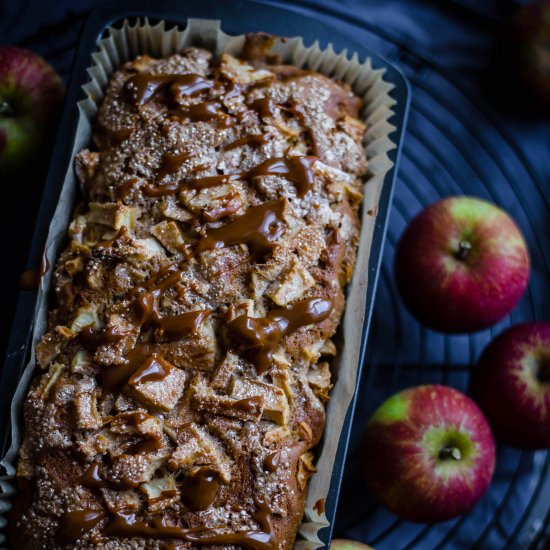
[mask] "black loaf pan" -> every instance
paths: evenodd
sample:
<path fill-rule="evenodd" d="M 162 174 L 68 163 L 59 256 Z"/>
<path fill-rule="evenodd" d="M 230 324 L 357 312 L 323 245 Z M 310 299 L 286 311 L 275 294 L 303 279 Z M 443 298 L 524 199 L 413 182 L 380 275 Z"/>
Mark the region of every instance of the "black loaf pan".
<path fill-rule="evenodd" d="M 370 56 L 374 69 L 385 68 L 384 80 L 394 85 L 390 95 L 397 101 L 393 108 L 395 114 L 389 121 L 397 128 L 390 136 L 397 146 L 387 154 L 394 165 L 386 174 L 379 203 L 369 262 L 369 276 L 360 355 L 359 380 L 364 359 L 372 310 L 399 158 L 410 102 L 409 86 L 404 76 L 396 67 L 349 36 L 330 26 L 295 12 L 245 0 L 234 0 L 227 2 L 220 0 L 188 0 L 184 3 L 173 0 L 128 0 L 101 7 L 91 13 L 84 26 L 73 64 L 63 112 L 37 217 L 30 254 L 27 264 L 32 269 L 40 264 L 48 231 L 59 197 L 63 183 L 63 176 L 72 162 L 71 153 L 78 120 L 77 102 L 86 97 L 81 87 L 89 80 L 86 70 L 92 63 L 91 54 L 96 51 L 98 41 L 108 27 L 120 25 L 125 18 L 148 17 L 151 23 L 164 19 L 168 27 L 173 23 L 184 28 L 188 18 L 220 19 L 224 32 L 237 35 L 252 32 L 264 32 L 281 36 L 301 36 L 307 47 L 317 40 L 323 49 L 331 42 L 337 53 L 347 47 L 349 54 L 356 52 L 361 61 Z M 9 407 L 24 368 L 30 357 L 33 316 L 38 292 L 26 290 L 20 293 L 0 381 L 0 431 L 3 457 L 10 445 L 10 420 Z M 325 545 L 329 549 L 357 393 L 350 404 L 340 437 L 325 508 L 330 525 L 318 534 Z"/>

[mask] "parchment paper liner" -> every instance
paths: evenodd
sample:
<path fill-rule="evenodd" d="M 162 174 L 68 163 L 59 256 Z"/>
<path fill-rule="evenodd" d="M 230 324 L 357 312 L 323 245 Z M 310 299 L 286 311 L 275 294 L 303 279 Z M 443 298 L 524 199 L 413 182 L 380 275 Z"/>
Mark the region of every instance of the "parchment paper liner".
<path fill-rule="evenodd" d="M 339 354 L 334 362 L 335 382 L 328 405 L 326 427 L 317 462 L 317 472 L 310 480 L 305 514 L 295 548 L 312 550 L 321 547 L 318 531 L 329 524 L 324 513 L 320 516 L 312 507 L 317 501 L 327 497 L 338 443 L 345 417 L 355 389 L 364 317 L 368 276 L 368 263 L 378 203 L 385 175 L 393 165 L 386 154 L 397 145 L 388 137 L 395 128 L 387 120 L 393 115 L 392 106 L 396 103 L 389 95 L 393 85 L 383 80 L 385 69 L 374 69 L 369 58 L 360 63 L 356 53 L 349 58 L 347 49 L 337 55 L 331 45 L 321 51 L 318 42 L 307 48 L 300 37 L 276 41 L 273 51 L 281 55 L 284 63 L 310 69 L 348 82 L 356 94 L 363 98 L 365 106 L 361 115 L 367 124 L 364 144 L 369 164 L 362 207 L 362 227 L 356 267 L 352 281 L 347 290 L 347 300 L 342 329 L 346 337 L 340 339 Z M 121 64 L 141 54 L 147 54 L 157 57 L 170 55 L 192 45 L 206 47 L 218 55 L 224 52 L 239 54 L 246 36 L 231 36 L 220 30 L 220 21 L 189 19 L 185 31 L 172 26 L 168 31 L 163 21 L 152 27 L 146 19 L 133 25 L 126 21 L 121 29 L 110 28 L 98 45 L 97 53 L 92 54 L 93 64 L 88 70 L 90 81 L 83 88 L 87 98 L 79 102 L 79 120 L 71 158 L 91 141 L 92 123 L 110 76 Z M 8 498 L 16 492 L 10 482 L 14 477 L 20 438 L 19 422 L 20 407 L 34 373 L 35 359 L 34 346 L 45 331 L 48 309 L 47 297 L 53 269 L 42 279 L 36 305 L 31 358 L 25 369 L 11 406 L 12 443 L 7 454 L 0 463 L 8 474 L 0 478 L 0 529 L 6 525 L 4 514 L 10 507 Z M 50 226 L 46 245 L 49 262 L 52 266 L 65 245 L 67 229 L 80 196 L 72 162 L 65 175 L 59 202 Z M 0 534 L 0 544 L 5 541 L 5 536 Z"/>

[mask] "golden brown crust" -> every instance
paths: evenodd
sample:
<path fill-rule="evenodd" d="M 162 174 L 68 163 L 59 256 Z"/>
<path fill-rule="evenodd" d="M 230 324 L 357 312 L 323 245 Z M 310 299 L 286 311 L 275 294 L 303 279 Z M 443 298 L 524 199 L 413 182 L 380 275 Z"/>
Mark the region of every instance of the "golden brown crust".
<path fill-rule="evenodd" d="M 366 162 L 361 145 L 363 126 L 358 117 L 360 103 L 348 88 L 318 74 L 256 61 L 250 64 L 227 55 L 216 61 L 206 50 L 192 48 L 166 59 L 137 58 L 114 73 L 97 118 L 93 149 L 80 151 L 75 165 L 86 199 L 69 228 L 70 243 L 57 262 L 54 276 L 57 308 L 50 313 L 48 331 L 36 348 L 38 372 L 24 406 L 25 433 L 18 470 L 21 495 L 11 514 L 11 536 L 16 548 L 94 547 L 98 548 L 241 547 L 263 550 L 291 548 L 303 513 L 307 482 L 314 470 L 312 449 L 320 440 L 324 424 L 324 407 L 331 385 L 327 358 L 336 352 L 331 341 L 345 305 L 343 289 L 353 271 L 359 224 L 357 214 Z"/>

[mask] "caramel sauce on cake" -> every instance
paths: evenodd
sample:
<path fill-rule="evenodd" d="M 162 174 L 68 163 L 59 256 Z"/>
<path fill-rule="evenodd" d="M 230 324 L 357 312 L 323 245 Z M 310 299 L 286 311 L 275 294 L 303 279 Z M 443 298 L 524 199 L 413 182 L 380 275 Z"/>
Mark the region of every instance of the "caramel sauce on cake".
<path fill-rule="evenodd" d="M 269 176 L 282 176 L 296 184 L 298 198 L 302 198 L 311 188 L 313 184 L 313 176 L 311 168 L 317 157 L 304 157 L 298 156 L 296 157 L 268 159 L 258 166 L 254 168 L 248 173 L 248 177 Z"/>
<path fill-rule="evenodd" d="M 32 290 L 38 288 L 43 277 L 49 271 L 50 267 L 49 261 L 47 255 L 47 249 L 45 249 L 42 256 L 40 267 L 38 271 L 34 270 L 28 270 L 22 273 L 19 278 L 19 288 L 26 290 Z"/>
<path fill-rule="evenodd" d="M 211 229 L 206 236 L 199 239 L 193 249 L 195 254 L 202 252 L 240 244 L 246 244 L 251 253 L 257 256 L 261 256 L 271 251 L 284 232 L 285 224 L 283 218 L 283 213 L 285 206 L 285 202 L 280 200 L 262 204 L 257 206 L 250 207 L 245 214 L 237 218 L 233 221 L 219 228 Z"/>
<path fill-rule="evenodd" d="M 325 509 L 326 499 L 322 498 L 317 500 L 313 506 L 314 510 L 319 514 L 317 515 L 321 515 L 325 513 Z"/>
<path fill-rule="evenodd" d="M 223 111 L 221 103 L 213 101 L 207 101 L 201 103 L 193 104 L 186 107 L 179 107 L 174 111 L 173 116 L 180 122 L 185 121 L 196 122 L 201 121 L 203 122 L 214 121 L 218 127 L 231 127 L 234 123 L 233 119 Z"/>
<path fill-rule="evenodd" d="M 166 176 L 170 176 L 179 170 L 184 163 L 193 156 L 187 153 L 177 154 L 172 154 L 166 153 L 163 157 L 161 166 L 157 173 L 157 178 L 160 180 L 164 179 Z"/>
<path fill-rule="evenodd" d="M 81 485 L 88 488 L 100 488 L 106 485 L 102 479 L 99 474 L 99 463 L 94 463 L 88 467 L 88 468 L 78 479 Z"/>
<path fill-rule="evenodd" d="M 149 184 L 144 187 L 144 195 L 151 197 L 158 197 L 171 195 L 175 195 L 186 189 L 206 189 L 229 183 L 241 179 L 241 176 L 237 174 L 228 174 L 230 175 L 208 176 L 188 181 L 180 184 L 176 183 L 172 183 L 156 186 Z"/>
<path fill-rule="evenodd" d="M 106 511 L 102 510 L 84 509 L 64 513 L 60 520 L 60 524 L 57 533 L 57 542 L 62 544 L 76 541 L 83 535 L 95 527 L 101 521 L 107 516 Z"/>
<path fill-rule="evenodd" d="M 344 287 L 353 270 L 359 228 L 358 209 L 366 163 L 361 143 L 364 126 L 357 116 L 362 103 L 346 87 L 316 73 L 279 64 L 268 51 L 270 37 L 251 37 L 242 60 L 224 54 L 217 60 L 206 50 L 191 48 L 165 59 L 137 58 L 113 73 L 95 123 L 94 149 L 85 149 L 77 155 L 76 171 L 85 192 L 85 203 L 78 209 L 68 231 L 68 245 L 57 260 L 53 274 L 56 303 L 50 314 L 47 332 L 36 347 L 37 373 L 24 405 L 24 431 L 18 470 L 22 495 L 10 514 L 10 542 L 13 547 L 155 548 L 238 547 L 254 550 L 288 550 L 293 547 L 315 458 L 312 450 L 322 438 L 324 407 L 332 383 L 325 359 L 336 349 L 331 340 L 344 308 Z"/>
<path fill-rule="evenodd" d="M 115 145 L 120 145 L 124 141 L 130 137 L 131 133 L 131 128 L 121 128 L 116 130 L 110 130 L 108 133 L 108 139 L 110 144 Z"/>
<path fill-rule="evenodd" d="M 172 316 L 168 316 L 161 318 L 158 324 L 158 327 L 164 337 L 171 339 L 179 339 L 197 333 L 205 319 L 212 313 L 208 310 L 199 310 Z"/>
<path fill-rule="evenodd" d="M 143 105 L 152 99 L 162 91 L 169 89 L 174 98 L 189 97 L 195 96 L 201 92 L 209 89 L 213 86 L 212 82 L 199 75 L 193 74 L 158 74 L 140 73 L 126 80 L 126 89 L 132 101 L 139 105 Z"/>
<path fill-rule="evenodd" d="M 275 103 L 272 99 L 267 97 L 262 97 L 264 98 L 259 98 L 253 101 L 251 105 L 251 108 L 256 111 L 261 118 L 264 119 L 268 117 L 275 117 L 277 112 Z"/>
<path fill-rule="evenodd" d="M 292 305 L 287 308 L 273 310 L 268 317 L 260 318 L 255 318 L 242 315 L 230 322 L 228 326 L 230 333 L 234 335 L 241 348 L 252 352 L 253 360 L 255 362 L 258 374 L 262 374 L 268 370 L 272 362 L 272 353 L 277 347 L 282 337 L 296 330 L 302 326 L 321 322 L 329 316 L 333 307 L 330 300 L 319 298 L 311 298 Z"/>
<path fill-rule="evenodd" d="M 169 375 L 172 368 L 171 364 L 166 362 L 163 358 L 157 355 L 152 355 L 146 359 L 137 372 L 136 372 L 130 377 L 130 381 L 136 384 L 153 381 L 161 381 Z"/>
<path fill-rule="evenodd" d="M 224 150 L 226 151 L 230 150 L 247 145 L 253 147 L 260 147 L 266 144 L 269 140 L 268 134 L 252 134 L 240 138 L 224 146 Z"/>
<path fill-rule="evenodd" d="M 264 467 L 270 472 L 274 472 L 277 470 L 281 463 L 282 456 L 280 451 L 276 451 L 269 454 L 264 458 L 263 463 Z"/>
<path fill-rule="evenodd" d="M 119 389 L 123 386 L 139 367 L 153 352 L 154 346 L 147 344 L 137 344 L 128 354 L 124 359 L 124 363 L 117 365 L 111 365 L 104 367 L 101 371 L 101 383 L 105 392 L 110 393 Z"/>
<path fill-rule="evenodd" d="M 220 481 L 218 475 L 214 472 L 210 471 L 206 468 L 200 470 L 195 474 L 184 484 L 182 497 L 187 506 L 192 510 L 198 511 L 207 509 L 213 502 L 219 487 Z"/>

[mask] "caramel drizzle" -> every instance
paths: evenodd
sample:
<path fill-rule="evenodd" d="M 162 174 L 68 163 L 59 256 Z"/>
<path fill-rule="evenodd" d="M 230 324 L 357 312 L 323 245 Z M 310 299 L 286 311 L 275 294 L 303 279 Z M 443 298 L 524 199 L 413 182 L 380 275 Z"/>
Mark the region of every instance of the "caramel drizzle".
<path fill-rule="evenodd" d="M 224 226 L 210 230 L 206 236 L 199 239 L 192 248 L 195 253 L 222 248 L 239 244 L 246 244 L 253 255 L 259 257 L 264 255 L 273 250 L 277 242 L 284 232 L 286 225 L 283 220 L 283 214 L 286 202 L 281 199 L 248 208 L 247 212 Z"/>
<path fill-rule="evenodd" d="M 210 310 L 198 310 L 171 316 L 163 316 L 160 311 L 159 300 L 161 292 L 174 285 L 181 279 L 182 271 L 174 271 L 171 275 L 151 288 L 141 287 L 137 287 L 136 307 L 138 315 L 137 322 L 143 326 L 152 325 L 159 330 L 159 335 L 170 340 L 183 338 L 195 333 L 200 329 L 200 327 L 210 313 Z"/>
<path fill-rule="evenodd" d="M 159 308 L 159 300 L 161 292 L 161 289 L 156 289 L 151 292 L 146 292 L 137 297 L 136 303 L 139 314 L 138 323 L 141 325 L 148 325 L 152 323 L 154 324 L 160 322 L 162 317 Z"/>
<path fill-rule="evenodd" d="M 139 325 L 152 325 L 157 329 L 159 336 L 169 340 L 183 338 L 198 332 L 203 323 L 212 312 L 208 310 L 198 310 L 171 316 L 163 316 L 160 311 L 159 301 L 161 293 L 181 280 L 182 273 L 174 263 L 163 268 L 153 275 L 146 281 L 131 290 L 130 294 L 136 296 L 135 306 L 137 311 Z M 108 393 L 121 388 L 132 378 L 134 383 L 163 379 L 170 371 L 170 365 L 158 354 L 154 354 L 154 346 L 150 344 L 137 344 L 126 357 L 125 364 L 108 366 L 102 369 L 102 384 L 104 391 Z M 94 334 L 90 327 L 85 327 L 81 333 L 85 341 L 95 335 L 96 340 L 91 340 L 97 344 L 97 337 L 105 337 L 105 333 Z M 111 339 L 126 336 L 111 329 Z M 133 378 L 139 368 L 139 375 Z"/>
<path fill-rule="evenodd" d="M 139 73 L 128 79 L 125 85 L 125 89 L 134 103 L 140 107 L 162 92 L 168 90 L 172 104 L 185 97 L 197 96 L 200 92 L 213 88 L 214 84 L 210 81 L 198 75 L 190 73 L 186 74 L 147 74 Z M 233 119 L 222 110 L 222 105 L 216 101 L 206 101 L 184 107 L 177 105 L 173 111 L 175 119 L 184 119 L 194 122 L 215 120 L 220 127 L 230 127 L 233 123 Z"/>
<path fill-rule="evenodd" d="M 211 314 L 211 310 L 197 310 L 177 315 L 162 317 L 158 323 L 158 329 L 160 334 L 167 339 L 179 339 L 197 333 L 205 320 Z"/>
<path fill-rule="evenodd" d="M 162 447 L 162 437 L 154 438 L 150 437 L 150 438 L 139 442 L 133 445 L 129 451 L 132 454 L 141 454 L 139 453 L 148 454 L 154 452 L 158 450 Z M 139 485 L 129 480 L 125 480 L 127 485 L 131 488 L 135 488 Z"/>
<path fill-rule="evenodd" d="M 56 535 L 58 542 L 62 543 L 73 542 L 79 539 L 86 533 L 91 530 L 102 520 L 108 516 L 106 510 L 83 509 L 64 513 L 61 517 L 58 529 Z"/>
<path fill-rule="evenodd" d="M 277 545 L 271 512 L 265 500 L 257 497 L 255 518 L 261 528 L 234 533 L 205 535 L 216 528 L 187 529 L 167 525 L 164 519 L 154 521 L 150 524 L 136 519 L 134 514 L 116 512 L 102 532 L 107 536 L 177 538 L 200 544 L 233 544 L 256 550 L 276 550 Z M 249 208 L 245 214 L 223 227 L 215 229 L 195 243 L 193 250 L 197 253 L 242 243 L 247 244 L 253 254 L 259 256 L 271 251 L 284 230 L 283 216 L 285 200 L 280 200 Z M 211 311 L 202 311 L 164 317 L 160 314 L 158 300 L 162 291 L 180 281 L 181 274 L 174 265 L 156 274 L 137 289 L 138 308 L 142 314 L 142 322 L 152 321 L 163 335 L 173 339 L 196 331 Z M 304 325 L 322 321 L 330 314 L 333 305 L 327 300 L 312 298 L 286 308 L 275 310 L 253 330 L 250 349 L 272 350 L 283 336 Z M 131 92 L 136 103 L 143 105 L 162 90 L 167 89 L 177 97 L 193 96 L 213 85 L 197 75 L 135 75 L 131 80 Z M 118 376 L 104 375 L 105 387 L 112 389 L 130 378 L 136 383 L 163 379 L 169 372 L 168 363 L 158 356 L 151 354 L 151 346 L 139 343 L 128 356 L 128 364 L 117 368 Z M 316 157 L 271 158 L 246 173 L 246 177 L 280 174 L 296 184 L 298 197 L 304 196 L 314 183 L 311 168 Z M 77 540 L 108 516 L 106 511 L 87 509 L 67 513 L 62 516 L 57 534 L 58 540 L 68 542 Z M 214 472 L 200 471 L 188 486 L 189 494 L 183 498 L 192 510 L 206 509 L 213 502 L 220 481 Z M 203 189 L 240 179 L 243 175 L 225 175 L 202 178 L 182 185 L 169 184 L 156 189 L 147 185 L 143 191 L 150 196 L 161 196 L 174 193 L 185 188 Z M 221 126 L 230 126 L 232 121 L 217 102 L 204 102 L 177 110 L 178 114 L 194 121 L 217 119 Z M 176 172 L 189 155 L 165 155 L 158 177 L 162 179 Z M 89 487 L 100 487 L 105 485 L 99 474 L 99 464 L 93 463 L 79 479 L 82 484 Z M 261 134 L 246 136 L 227 145 L 224 149 L 229 150 L 243 145 L 260 146 L 267 142 L 267 137 Z M 258 396 L 236 401 L 235 407 L 246 411 L 257 410 L 261 400 Z M 112 240 L 97 244 L 96 249 L 103 252 L 111 251 L 117 240 L 126 235 L 126 228 L 122 228 Z M 261 116 L 274 116 L 273 102 L 264 98 L 257 107 Z M 127 334 L 116 329 L 101 334 L 109 342 L 118 341 Z M 129 414 L 127 420 L 136 424 L 144 421 L 146 414 L 138 412 Z M 271 454 L 271 466 L 278 467 L 281 453 Z M 245 331 L 242 335 L 245 340 L 252 335 Z M 233 328 L 239 334 L 238 323 Z"/>
<path fill-rule="evenodd" d="M 115 326 L 110 327 L 100 331 L 95 331 L 93 323 L 85 326 L 80 330 L 79 335 L 80 341 L 86 346 L 96 346 L 106 343 L 115 343 L 130 335 L 132 329 L 126 328 L 122 328 Z"/>
<path fill-rule="evenodd" d="M 221 90 L 223 94 L 223 99 L 226 100 L 236 97 L 244 90 L 236 81 L 231 81 L 225 86 L 220 82 L 217 83 L 216 88 L 217 90 Z M 246 85 L 245 88 L 246 90 Z"/>
<path fill-rule="evenodd" d="M 100 477 L 99 472 L 99 463 L 92 463 L 88 468 L 78 479 L 79 483 L 85 487 L 90 488 L 98 488 L 105 487 L 106 485 L 105 481 Z"/>
<path fill-rule="evenodd" d="M 130 447 L 129 451 L 131 454 L 148 453 L 154 452 L 162 447 L 162 434 L 143 434 L 148 438 L 135 444 Z M 122 413 L 111 419 L 110 422 L 119 423 L 136 427 L 145 422 L 153 417 L 141 411 L 130 411 L 132 412 Z M 124 478 L 123 483 L 128 487 L 133 488 L 138 487 L 136 483 Z"/>
<path fill-rule="evenodd" d="M 109 521 L 102 531 L 102 535 L 109 537 L 137 537 L 163 539 L 178 539 L 203 545 L 236 545 L 253 550 L 278 550 L 278 544 L 271 511 L 265 498 L 255 497 L 257 509 L 254 517 L 260 528 L 224 534 L 208 534 L 225 526 L 211 527 L 186 528 L 168 525 L 165 519 L 155 519 L 149 523 L 136 519 L 135 514 L 122 511 L 113 512 Z M 91 530 L 103 519 L 109 516 L 106 511 L 86 509 L 79 511 L 66 513 L 62 516 L 57 533 L 57 538 L 61 543 L 74 542 Z"/>
<path fill-rule="evenodd" d="M 311 169 L 317 158 L 313 156 L 294 156 L 289 158 L 281 157 L 268 159 L 248 172 L 247 176 L 250 177 L 274 175 L 284 177 L 295 183 L 298 197 L 301 198 L 312 188 L 314 181 L 313 173 Z"/>
<path fill-rule="evenodd" d="M 148 184 L 144 186 L 143 191 L 146 196 L 155 197 L 178 194 L 187 189 L 193 189 L 200 190 L 231 183 L 240 179 L 241 179 L 241 176 L 236 174 L 227 175 L 209 176 L 181 183 L 176 183 L 174 182 L 159 186 Z"/>
<path fill-rule="evenodd" d="M 325 507 L 326 499 L 324 498 L 320 498 L 322 499 L 317 500 L 313 506 L 313 508 L 317 513 L 320 517 L 325 511 Z"/>
<path fill-rule="evenodd" d="M 160 336 L 170 340 L 183 338 L 197 332 L 207 317 L 211 314 L 211 310 L 199 310 L 171 316 L 163 316 L 160 311 L 159 299 L 162 292 L 180 281 L 182 273 L 174 263 L 160 270 L 143 283 L 130 291 L 130 295 L 136 296 L 135 303 L 138 324 L 147 326 L 152 324 L 157 330 Z M 170 371 L 169 366 L 160 355 L 154 353 L 154 346 L 149 344 L 137 344 L 126 357 L 125 364 L 108 366 L 102 369 L 102 384 L 104 391 L 108 393 L 121 388 L 139 370 L 139 375 L 134 382 L 159 380 L 168 375 Z M 83 340 L 97 344 L 99 338 L 104 337 L 105 333 L 94 334 L 91 326 L 83 329 L 81 333 Z M 110 341 L 125 335 L 112 330 Z"/>
<path fill-rule="evenodd" d="M 259 116 L 263 119 L 269 117 L 275 117 L 276 113 L 276 104 L 271 98 L 265 97 L 257 99 L 251 104 L 251 108 L 257 112 Z"/>
<path fill-rule="evenodd" d="M 148 184 L 143 187 L 143 191 L 144 195 L 151 197 L 161 197 L 170 195 L 174 195 L 179 193 L 183 190 L 182 186 L 175 182 L 171 182 L 160 186 L 155 186 L 151 184 Z"/>
<path fill-rule="evenodd" d="M 132 128 L 121 128 L 117 130 L 107 130 L 107 140 L 109 145 L 118 146 L 131 136 L 132 132 Z"/>
<path fill-rule="evenodd" d="M 238 199 L 238 193 L 230 192 L 226 197 L 222 204 L 203 212 L 202 216 L 206 222 L 211 222 L 217 221 L 223 218 L 237 213 L 241 207 L 241 203 Z"/>
<path fill-rule="evenodd" d="M 112 239 L 98 242 L 93 249 L 102 254 L 109 255 L 113 253 L 114 249 L 118 244 L 123 243 L 128 241 L 129 235 L 128 230 L 126 226 L 122 226 L 117 232 Z"/>
<path fill-rule="evenodd" d="M 201 92 L 211 89 L 214 86 L 212 82 L 196 74 L 189 73 L 182 75 L 175 75 L 175 79 L 171 85 L 171 90 L 177 100 L 186 97 L 190 97 L 198 95 Z"/>
<path fill-rule="evenodd" d="M 162 539 L 165 538 L 179 538 L 187 541 L 187 536 L 191 530 L 175 526 L 169 526 L 164 519 L 155 519 L 149 525 L 146 521 L 137 520 L 134 513 L 127 513 L 118 511 L 105 527 L 102 534 L 109 537 L 133 537 L 156 538 Z"/>
<path fill-rule="evenodd" d="M 128 479 L 129 478 L 124 477 L 117 482 L 102 479 L 99 473 L 99 463 L 92 463 L 89 467 L 78 479 L 78 481 L 81 485 L 90 489 L 97 489 L 112 486 L 115 488 L 120 488 L 120 487 L 129 489 L 138 487 L 139 484 Z M 151 441 L 141 442 L 133 446 L 135 448 L 140 446 L 144 447 L 151 446 L 153 450 L 157 450 L 158 446 L 156 438 Z"/>
<path fill-rule="evenodd" d="M 191 122 L 202 122 L 215 121 L 219 127 L 226 128 L 231 127 L 234 123 L 233 118 L 224 112 L 220 103 L 216 101 L 207 101 L 183 107 L 179 107 L 174 110 L 173 116 L 178 120 L 187 120 Z"/>
<path fill-rule="evenodd" d="M 22 273 L 19 278 L 19 285 L 21 289 L 28 290 L 32 290 L 38 288 L 41 280 L 48 271 L 50 267 L 49 261 L 47 255 L 47 247 L 45 247 L 41 260 L 40 268 L 39 268 L 38 272 L 34 270 L 28 270 Z"/>
<path fill-rule="evenodd" d="M 150 382 L 157 382 L 166 378 L 172 370 L 173 366 L 157 354 L 153 354 L 144 361 L 136 372 L 130 377 L 129 382 L 133 384 L 138 384 Z"/>
<path fill-rule="evenodd" d="M 170 264 L 154 273 L 150 278 L 133 289 L 132 289 L 131 293 L 138 293 L 144 290 L 165 290 L 180 281 L 181 277 L 181 273 L 178 269 L 177 265 L 173 264 Z"/>
<path fill-rule="evenodd" d="M 253 147 L 260 147 L 268 143 L 269 139 L 269 134 L 252 134 L 238 139 L 224 146 L 222 150 L 226 151 L 230 150 L 246 145 Z"/>
<path fill-rule="evenodd" d="M 206 509 L 213 503 L 218 490 L 220 481 L 217 473 L 211 471 L 206 468 L 202 468 L 197 472 L 185 481 L 182 498 L 187 507 L 194 511 L 198 511 Z"/>
<path fill-rule="evenodd" d="M 126 83 L 126 89 L 130 95 L 131 99 L 138 105 L 144 105 L 162 90 L 169 89 L 174 99 L 194 96 L 213 87 L 213 83 L 198 75 L 192 73 L 184 74 L 147 74 L 139 73 L 129 79 Z"/>
<path fill-rule="evenodd" d="M 252 255 L 259 257 L 271 251 L 287 226 L 283 221 L 283 214 L 286 202 L 284 198 L 249 208 L 245 214 L 226 225 L 212 230 L 184 251 L 189 254 L 212 250 L 243 243 L 247 244 Z M 196 332 L 210 313 L 208 310 L 201 310 L 174 316 L 163 316 L 160 311 L 159 300 L 162 292 L 180 281 L 183 274 L 174 263 L 156 273 L 145 282 L 134 288 L 129 294 L 136 296 L 137 323 L 143 326 L 152 325 L 159 330 L 159 335 L 172 339 L 180 338 Z M 126 365 L 109 367 L 103 370 L 104 390 L 109 391 L 125 383 L 137 368 L 134 362 L 134 353 L 140 356 L 140 347 L 135 352 L 131 352 Z"/>
<path fill-rule="evenodd" d="M 294 156 L 288 158 L 282 157 L 270 158 L 245 173 L 215 176 L 210 176 L 192 181 L 181 183 L 172 182 L 161 186 L 156 186 L 149 184 L 144 187 L 143 191 L 146 196 L 155 197 L 178 194 L 186 189 L 202 189 L 228 183 L 240 179 L 246 179 L 261 176 L 281 176 L 293 182 L 296 186 L 297 196 L 302 199 L 312 187 L 314 182 L 312 167 L 318 157 L 313 156 Z M 267 137 L 261 134 L 248 136 L 230 144 L 226 148 L 230 148 L 242 140 L 251 140 L 260 144 L 267 143 Z"/>
<path fill-rule="evenodd" d="M 101 380 L 104 391 L 110 393 L 123 387 L 129 379 L 137 370 L 144 361 L 153 353 L 154 347 L 149 344 L 137 344 L 129 353 L 126 357 L 126 363 L 121 365 L 112 365 L 104 367 L 101 372 Z"/>
<path fill-rule="evenodd" d="M 272 473 L 276 471 L 281 464 L 282 456 L 281 451 L 275 451 L 267 455 L 266 455 L 263 461 L 264 468 L 268 471 Z"/>
<path fill-rule="evenodd" d="M 136 427 L 151 418 L 151 416 L 144 412 L 140 411 L 132 411 L 128 412 L 122 413 L 110 419 L 110 422 L 115 423 L 121 423 L 124 425 L 130 425 Z"/>
<path fill-rule="evenodd" d="M 277 347 L 282 337 L 295 331 L 302 326 L 321 322 L 329 316 L 333 308 L 332 301 L 319 297 L 305 299 L 286 308 L 272 310 L 267 317 L 257 318 L 241 315 L 228 323 L 229 332 L 239 341 L 241 349 L 248 350 L 259 374 L 263 374 L 270 368 L 272 361 L 272 353 Z"/>
<path fill-rule="evenodd" d="M 165 153 L 163 157 L 161 165 L 157 173 L 157 179 L 160 180 L 177 172 L 185 162 L 194 156 L 188 153 L 175 154 Z"/>
<path fill-rule="evenodd" d="M 162 318 L 159 308 L 159 300 L 161 293 L 168 288 L 178 283 L 181 279 L 182 273 L 175 264 L 172 264 L 160 270 L 152 276 L 145 282 L 133 288 L 129 294 L 136 296 L 136 306 L 138 317 L 137 321 L 140 325 L 144 325 L 158 323 Z"/>
<path fill-rule="evenodd" d="M 204 536 L 200 536 L 196 534 L 188 534 L 186 540 L 195 542 L 199 544 L 213 544 L 218 545 L 232 544 L 255 550 L 277 550 L 278 544 L 271 511 L 266 501 L 265 497 L 255 497 L 255 501 L 257 508 L 255 515 L 255 519 L 261 528 L 257 530 L 249 530 L 233 533 Z"/>
<path fill-rule="evenodd" d="M 244 398 L 233 402 L 232 405 L 233 409 L 247 413 L 256 413 L 260 411 L 263 404 L 263 398 L 260 396 L 253 396 L 248 398 Z"/>
<path fill-rule="evenodd" d="M 190 171 L 193 172 L 198 172 L 207 170 L 211 165 L 209 164 L 211 163 L 201 163 L 190 168 Z"/>
<path fill-rule="evenodd" d="M 121 365 L 111 365 L 103 368 L 101 375 L 102 377 L 102 384 L 104 391 L 108 393 L 120 389 L 129 381 L 135 384 L 162 380 L 169 375 L 172 369 L 172 365 L 168 362 L 159 354 L 154 352 L 154 345 L 150 344 L 137 344 L 129 353 L 126 357 L 126 363 Z M 208 314 L 211 312 L 199 312 Z M 199 327 L 201 323 L 196 323 Z"/>
<path fill-rule="evenodd" d="M 116 190 L 116 197 L 121 200 L 126 200 L 134 189 L 139 180 L 138 178 L 130 178 L 130 179 L 121 184 Z"/>

